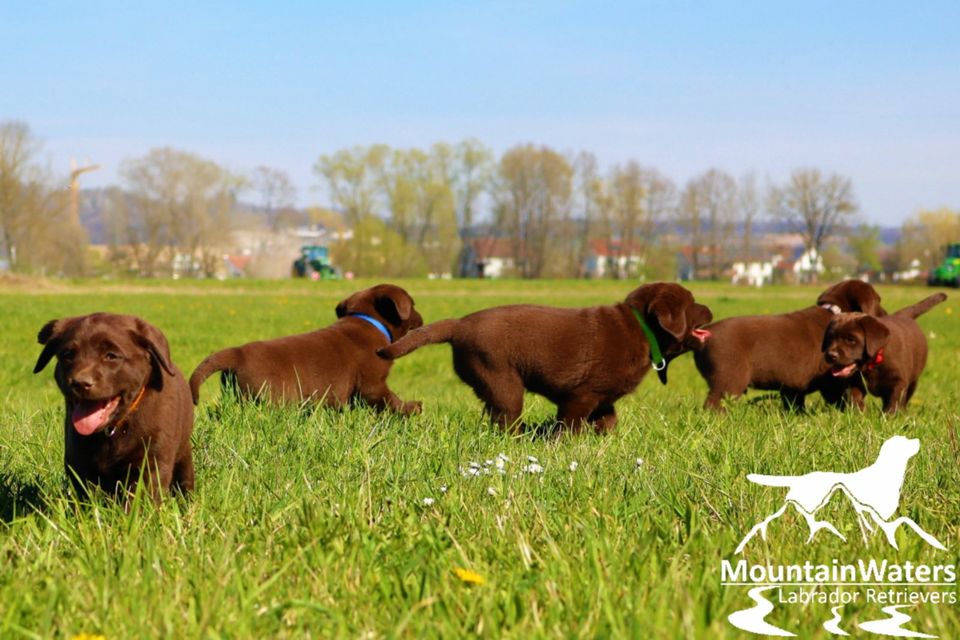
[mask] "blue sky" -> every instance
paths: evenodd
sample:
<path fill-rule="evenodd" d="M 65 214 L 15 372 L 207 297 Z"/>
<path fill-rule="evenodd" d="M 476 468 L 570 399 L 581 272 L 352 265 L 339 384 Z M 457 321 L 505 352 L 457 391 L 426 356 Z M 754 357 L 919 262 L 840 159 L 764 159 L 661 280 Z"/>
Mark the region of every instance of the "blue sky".
<path fill-rule="evenodd" d="M 65 172 L 70 157 L 91 158 L 105 168 L 86 177 L 86 186 L 115 182 L 118 163 L 164 144 L 196 152 L 241 172 L 262 163 L 286 170 L 298 185 L 303 204 L 325 200 L 312 167 L 318 156 L 348 146 L 381 142 L 396 146 L 422 146 L 474 136 L 500 152 L 519 142 L 536 142 L 564 151 L 591 150 L 605 166 L 632 158 L 658 168 L 679 183 L 713 166 L 738 175 L 754 170 L 761 179 L 783 180 L 795 166 L 815 166 L 852 177 L 865 220 L 894 225 L 920 208 L 960 205 L 960 2 L 542 2 L 367 2 L 0 2 L 0 119 L 24 119 L 42 140 L 53 168 Z"/>

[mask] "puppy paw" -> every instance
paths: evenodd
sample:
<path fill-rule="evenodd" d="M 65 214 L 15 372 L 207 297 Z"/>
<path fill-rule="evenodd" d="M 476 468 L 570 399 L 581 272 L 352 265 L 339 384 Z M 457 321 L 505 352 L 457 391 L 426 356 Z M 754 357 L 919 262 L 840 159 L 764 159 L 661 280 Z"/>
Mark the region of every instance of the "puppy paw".
<path fill-rule="evenodd" d="M 422 413 L 422 401 L 410 401 L 408 402 L 404 402 L 402 409 L 402 413 L 405 415 L 416 415 Z"/>

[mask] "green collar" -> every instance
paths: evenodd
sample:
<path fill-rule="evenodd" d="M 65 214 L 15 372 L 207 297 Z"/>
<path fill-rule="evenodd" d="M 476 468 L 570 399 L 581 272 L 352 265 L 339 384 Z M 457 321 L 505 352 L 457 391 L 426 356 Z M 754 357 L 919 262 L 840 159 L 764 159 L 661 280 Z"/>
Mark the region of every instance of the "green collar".
<path fill-rule="evenodd" d="M 659 372 L 665 369 L 666 364 L 659 347 L 656 337 L 645 321 L 640 313 L 634 307 L 629 307 L 637 320 L 648 342 L 650 349 L 650 356 L 653 369 Z"/>

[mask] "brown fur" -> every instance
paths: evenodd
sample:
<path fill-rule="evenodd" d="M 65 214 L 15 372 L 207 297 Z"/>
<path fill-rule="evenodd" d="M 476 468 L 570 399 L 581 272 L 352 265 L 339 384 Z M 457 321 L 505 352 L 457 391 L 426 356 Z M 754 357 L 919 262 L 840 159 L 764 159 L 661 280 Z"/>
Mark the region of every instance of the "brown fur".
<path fill-rule="evenodd" d="M 879 296 L 871 285 L 857 280 L 847 280 L 831 287 L 820 295 L 815 306 L 784 314 L 733 317 L 722 320 L 706 327 L 713 335 L 707 344 L 694 354 L 696 366 L 710 388 L 704 406 L 720 410 L 723 397 L 739 397 L 749 388 L 779 391 L 785 407 L 803 409 L 806 394 L 819 390 L 826 401 L 837 406 L 844 406 L 848 386 L 855 384 L 850 390 L 851 402 L 862 404 L 863 390 L 853 381 L 839 381 L 829 375 L 820 350 L 823 334 L 834 313 L 821 305 L 836 305 L 841 312 L 857 311 L 875 315 L 885 315 Z"/>
<path fill-rule="evenodd" d="M 49 321 L 39 332 L 38 341 L 44 346 L 33 372 L 39 373 L 56 355 L 55 379 L 65 399 L 65 465 L 68 475 L 80 493 L 85 494 L 86 483 L 93 483 L 112 493 L 131 491 L 142 472 L 150 495 L 157 501 L 172 485 L 184 492 L 193 490 L 194 476 L 190 438 L 193 426 L 193 408 L 188 387 L 181 373 L 172 363 L 167 340 L 158 329 L 138 317 L 103 313 Z M 107 422 L 88 435 L 81 435 L 71 417 L 82 407 L 118 397 L 118 403 Z"/>
<path fill-rule="evenodd" d="M 855 377 L 861 372 L 870 394 L 881 397 L 885 413 L 894 413 L 907 404 L 913 395 L 926 364 L 927 354 L 926 337 L 914 319 L 946 299 L 946 294 L 938 293 L 914 305 L 900 310 L 889 316 L 878 318 L 860 313 L 844 313 L 833 318 L 825 332 L 822 345 L 824 358 L 834 376 L 841 379 Z M 875 360 L 882 349 L 882 361 Z"/>
<path fill-rule="evenodd" d="M 613 403 L 636 387 L 651 366 L 649 344 L 631 309 L 639 311 L 657 338 L 665 359 L 675 357 L 690 347 L 693 330 L 713 319 L 708 307 L 695 303 L 691 293 L 679 285 L 659 283 L 637 288 L 621 303 L 610 306 L 570 309 L 530 305 L 516 305 L 491 308 L 456 319 L 443 320 L 408 334 L 405 338 L 378 352 L 386 359 L 398 358 L 425 344 L 449 342 L 453 349 L 454 370 L 484 403 L 488 415 L 503 428 L 520 428 L 524 389 L 540 394 L 558 405 L 557 421 L 577 431 L 587 422 L 598 432 L 609 432 L 618 422 Z"/>
<path fill-rule="evenodd" d="M 200 386 L 214 371 L 222 371 L 234 378 L 238 391 L 247 398 L 265 394 L 270 400 L 281 403 L 321 402 L 328 406 L 341 407 L 360 399 L 377 408 L 408 414 L 419 412 L 420 402 L 403 402 L 388 388 L 386 380 L 392 363 L 377 357 L 376 349 L 388 343 L 386 336 L 370 323 L 351 314 L 366 314 L 384 323 L 397 340 L 410 330 L 422 326 L 422 318 L 414 308 L 414 301 L 406 291 L 394 285 L 383 284 L 355 293 L 336 306 L 337 321 L 331 326 L 306 333 L 229 348 L 210 355 L 193 372 L 190 381 L 194 402 L 198 402 Z"/>

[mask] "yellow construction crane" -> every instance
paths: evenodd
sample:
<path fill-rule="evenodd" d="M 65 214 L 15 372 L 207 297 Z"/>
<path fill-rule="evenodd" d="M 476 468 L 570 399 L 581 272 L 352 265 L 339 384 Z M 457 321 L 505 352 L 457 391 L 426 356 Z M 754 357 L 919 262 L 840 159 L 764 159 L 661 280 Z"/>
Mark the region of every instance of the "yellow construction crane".
<path fill-rule="evenodd" d="M 71 167 L 69 188 L 70 194 L 70 213 L 72 221 L 78 229 L 80 225 L 79 212 L 79 176 L 84 173 L 94 171 L 100 169 L 100 165 L 95 165 L 89 164 L 85 166 L 78 167 L 75 159 L 71 159 Z"/>

